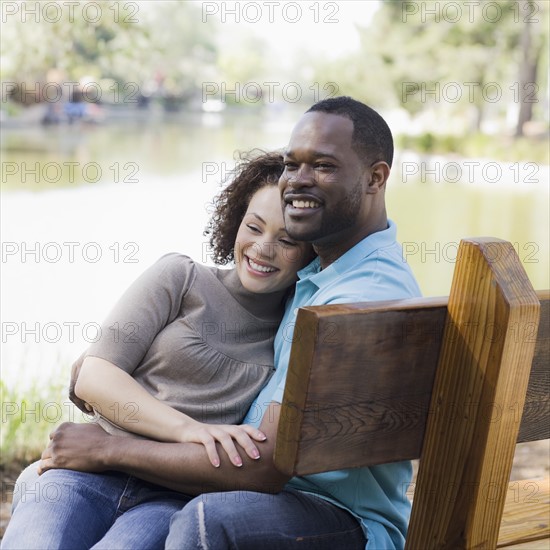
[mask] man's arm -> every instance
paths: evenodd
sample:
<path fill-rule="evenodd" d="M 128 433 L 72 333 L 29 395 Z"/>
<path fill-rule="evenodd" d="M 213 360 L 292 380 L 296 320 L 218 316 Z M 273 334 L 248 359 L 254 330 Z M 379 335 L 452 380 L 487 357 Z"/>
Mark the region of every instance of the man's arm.
<path fill-rule="evenodd" d="M 225 453 L 220 453 L 221 461 L 220 466 L 216 468 L 211 465 L 203 445 L 194 443 L 168 443 L 125 437 L 111 436 L 95 424 L 64 424 L 52 433 L 50 443 L 42 455 L 40 473 L 53 468 L 61 468 L 93 472 L 117 470 L 184 493 L 192 495 L 215 491 L 246 490 L 262 492 L 279 492 L 290 478 L 277 471 L 273 463 L 273 457 L 280 412 L 280 403 L 271 403 L 264 416 L 259 430 L 268 436 L 265 442 L 256 442 L 261 457 L 255 461 L 242 452 L 243 466 L 236 469 Z"/>

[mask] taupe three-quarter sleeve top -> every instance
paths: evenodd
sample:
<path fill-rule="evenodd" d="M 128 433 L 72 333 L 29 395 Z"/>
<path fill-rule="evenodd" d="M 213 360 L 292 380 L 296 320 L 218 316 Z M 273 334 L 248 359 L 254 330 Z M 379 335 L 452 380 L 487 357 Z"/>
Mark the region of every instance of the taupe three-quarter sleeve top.
<path fill-rule="evenodd" d="M 161 401 L 201 422 L 232 424 L 240 424 L 253 400 L 274 372 L 273 339 L 282 316 L 286 291 L 266 294 L 255 294 L 244 289 L 234 269 L 220 269 L 201 265 L 184 255 L 172 253 L 164 256 L 138 278 L 122 296 L 101 327 L 100 336 L 73 365 L 72 389 L 85 356 L 94 356 L 107 360 L 133 376 L 144 388 Z"/>

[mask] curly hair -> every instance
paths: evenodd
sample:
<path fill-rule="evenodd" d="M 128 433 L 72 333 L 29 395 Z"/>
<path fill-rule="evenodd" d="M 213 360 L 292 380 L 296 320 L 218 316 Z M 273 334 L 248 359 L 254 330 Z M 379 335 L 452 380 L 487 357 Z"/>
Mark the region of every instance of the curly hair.
<path fill-rule="evenodd" d="M 259 149 L 254 149 L 248 152 L 241 152 L 236 166 L 229 174 L 231 181 L 213 200 L 213 213 L 203 235 L 210 236 L 211 256 L 216 264 L 225 265 L 234 260 L 234 246 L 238 230 L 253 195 L 260 189 L 268 185 L 277 185 L 280 176 L 284 170 L 283 155 L 279 152 L 266 152 Z"/>

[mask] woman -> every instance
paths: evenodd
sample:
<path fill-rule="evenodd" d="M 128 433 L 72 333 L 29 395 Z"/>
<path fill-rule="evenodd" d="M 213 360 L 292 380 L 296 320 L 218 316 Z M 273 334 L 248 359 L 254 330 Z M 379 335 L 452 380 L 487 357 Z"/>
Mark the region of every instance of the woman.
<path fill-rule="evenodd" d="M 213 466 L 220 465 L 216 442 L 220 444 L 236 467 L 242 464 L 235 442 L 252 458 L 260 458 L 253 441 L 266 439 L 260 431 L 240 423 L 254 398 L 273 373 L 273 338 L 298 271 L 312 259 L 311 246 L 291 240 L 285 232 L 277 181 L 284 168 L 282 157 L 274 152 L 244 159 L 237 169 L 234 179 L 218 198 L 208 230 L 216 261 L 221 264 L 235 260 L 233 269 L 211 268 L 194 263 L 190 258 L 177 254 L 165 255 L 131 285 L 102 326 L 100 340 L 92 345 L 74 365 L 71 386 L 72 400 L 87 411 L 95 410 L 108 430 L 122 429 L 129 433 L 165 441 L 202 443 Z M 139 534 L 140 546 L 150 548 L 163 545 L 171 516 L 191 498 L 116 472 L 93 474 L 50 469 L 39 482 L 71 487 L 66 498 L 76 503 L 74 507 L 60 507 L 43 500 L 37 503 L 29 500 L 17 504 L 3 542 L 5 548 L 61 547 L 106 548 L 116 543 L 116 530 L 125 517 L 132 522 L 132 510 L 142 506 L 158 518 L 156 529 Z M 80 488 L 91 486 L 99 493 L 81 499 Z M 78 522 L 87 522 L 85 540 Z M 89 522 L 98 520 L 97 528 L 90 529 Z M 120 502 L 135 503 L 121 510 Z M 26 529 L 30 524 L 39 525 L 36 529 Z"/>
<path fill-rule="evenodd" d="M 251 426 L 239 426 L 253 400 L 273 372 L 272 341 L 283 312 L 285 299 L 296 278 L 296 272 L 311 258 L 309 245 L 291 240 L 285 232 L 277 185 L 278 178 L 284 167 L 279 154 L 265 154 L 241 163 L 234 179 L 218 199 L 209 230 L 215 259 L 219 264 L 235 260 L 236 267 L 230 270 L 209 268 L 196 264 L 189 257 L 173 254 L 165 256 L 137 280 L 121 299 L 102 327 L 100 340 L 92 345 L 73 369 L 79 372 L 74 388 L 75 397 L 92 405 L 107 421 L 136 434 L 163 441 L 203 443 L 213 466 L 220 465 L 215 443 L 219 441 L 236 467 L 242 464 L 234 439 L 253 458 L 260 458 L 252 439 L 262 440 L 266 437 Z"/>

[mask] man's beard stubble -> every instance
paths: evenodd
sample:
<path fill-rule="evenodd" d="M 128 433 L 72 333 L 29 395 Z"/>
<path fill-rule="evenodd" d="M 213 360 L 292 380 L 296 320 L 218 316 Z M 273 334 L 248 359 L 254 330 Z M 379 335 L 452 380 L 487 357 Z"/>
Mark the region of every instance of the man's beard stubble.
<path fill-rule="evenodd" d="M 324 211 L 320 227 L 314 228 L 307 233 L 293 233 L 292 228 L 287 226 L 287 232 L 290 237 L 297 240 L 309 242 L 313 244 L 333 235 L 336 235 L 355 224 L 361 208 L 361 201 L 363 192 L 361 181 L 357 181 L 355 185 L 344 198 L 339 201 L 332 209 Z"/>

